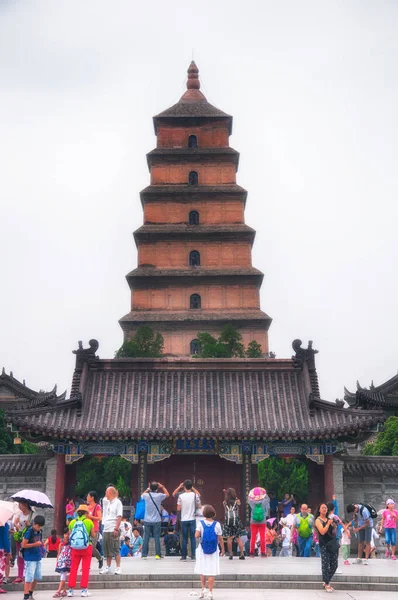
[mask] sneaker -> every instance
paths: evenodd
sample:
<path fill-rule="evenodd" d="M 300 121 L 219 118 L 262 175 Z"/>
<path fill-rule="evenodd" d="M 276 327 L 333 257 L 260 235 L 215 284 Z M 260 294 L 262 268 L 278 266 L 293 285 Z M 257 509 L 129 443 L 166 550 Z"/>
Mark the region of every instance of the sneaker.
<path fill-rule="evenodd" d="M 103 560 L 102 557 L 100 561 L 98 561 L 98 568 L 101 570 L 103 567 Z"/>
<path fill-rule="evenodd" d="M 67 597 L 73 597 L 74 595 L 74 591 L 73 589 L 69 589 L 67 593 Z"/>
<path fill-rule="evenodd" d="M 109 574 L 110 572 L 110 568 L 111 567 L 107 566 L 106 567 L 100 570 L 99 573 L 102 574 Z"/>
<path fill-rule="evenodd" d="M 390 557 L 390 553 L 388 549 L 387 549 L 385 553 L 385 557 L 388 558 Z"/>
<path fill-rule="evenodd" d="M 122 570 L 121 567 L 117 567 L 114 572 L 115 575 L 119 575 L 122 574 Z"/>
<path fill-rule="evenodd" d="M 7 591 L 0 587 L 0 594 L 4 594 L 8 592 Z"/>
<path fill-rule="evenodd" d="M 363 562 L 364 565 L 368 565 L 368 560 L 366 559 L 364 559 Z"/>
<path fill-rule="evenodd" d="M 146 560 L 149 558 L 146 556 L 142 556 L 141 558 L 142 560 Z"/>
<path fill-rule="evenodd" d="M 199 595 L 199 599 L 202 599 L 206 597 L 206 592 L 208 591 L 204 588 L 205 589 L 202 589 Z"/>
<path fill-rule="evenodd" d="M 354 564 L 362 564 L 362 559 L 358 558 L 354 560 L 353 563 Z"/>
<path fill-rule="evenodd" d="M 2 582 L 2 586 L 3 584 L 6 585 L 10 582 L 9 581 L 8 578 L 4 578 Z"/>
<path fill-rule="evenodd" d="M 344 563 L 344 565 L 350 565 L 351 563 L 350 564 L 349 560 L 345 560 Z"/>
<path fill-rule="evenodd" d="M 191 561 L 196 561 L 196 557 L 191 557 Z"/>
<path fill-rule="evenodd" d="M 90 597 L 91 595 L 88 590 L 89 589 L 83 589 L 81 592 L 81 597 Z"/>
<path fill-rule="evenodd" d="M 207 597 L 208 599 L 209 600 L 213 600 L 213 596 L 212 592 L 209 592 Z"/>
<path fill-rule="evenodd" d="M 12 583 L 15 584 L 23 583 L 24 581 L 24 579 L 20 577 L 16 577 L 18 578 L 14 579 Z"/>
<path fill-rule="evenodd" d="M 155 555 L 155 559 L 158 560 L 162 559 L 161 558 L 161 556 L 159 555 Z"/>
<path fill-rule="evenodd" d="M 186 557 L 182 557 L 181 556 L 180 561 L 185 561 L 188 559 Z"/>
<path fill-rule="evenodd" d="M 391 555 L 391 560 L 397 560 L 395 555 Z"/>
<path fill-rule="evenodd" d="M 229 558 L 229 560 L 233 560 L 233 555 L 230 555 Z"/>
<path fill-rule="evenodd" d="M 239 560 L 245 560 L 245 556 L 244 555 L 240 555 L 239 558 Z"/>

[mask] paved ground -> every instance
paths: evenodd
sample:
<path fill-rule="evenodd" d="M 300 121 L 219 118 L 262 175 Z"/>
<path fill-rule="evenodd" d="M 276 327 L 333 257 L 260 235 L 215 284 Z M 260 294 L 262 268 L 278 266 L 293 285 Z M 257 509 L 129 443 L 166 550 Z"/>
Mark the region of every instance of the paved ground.
<path fill-rule="evenodd" d="M 258 590 L 214 589 L 214 600 L 241 600 L 245 598 L 250 598 L 250 600 L 318 600 L 321 598 L 325 600 L 327 596 L 323 590 L 316 591 L 274 590 Z M 92 595 L 93 600 L 131 600 L 133 595 L 137 597 L 141 600 L 154 600 L 158 598 L 162 600 L 198 600 L 198 591 L 193 592 L 188 590 L 162 590 L 93 590 Z M 355 592 L 335 591 L 331 597 L 337 600 L 397 600 L 397 594 L 386 592 Z M 52 600 L 52 592 L 39 591 L 36 594 L 36 600 Z M 19 599 L 20 600 L 22 596 L 20 592 L 11 592 L 3 597 L 9 600 Z M 76 597 L 80 598 L 80 594 Z"/>

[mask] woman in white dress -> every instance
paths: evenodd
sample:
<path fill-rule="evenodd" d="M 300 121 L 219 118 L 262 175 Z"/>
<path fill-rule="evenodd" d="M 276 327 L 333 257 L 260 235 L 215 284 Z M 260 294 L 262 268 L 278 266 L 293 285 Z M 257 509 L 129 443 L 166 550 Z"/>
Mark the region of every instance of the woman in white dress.
<path fill-rule="evenodd" d="M 195 537 L 200 540 L 196 553 L 196 558 L 195 573 L 200 575 L 202 589 L 199 598 L 204 598 L 206 593 L 206 578 L 208 581 L 209 589 L 209 593 L 207 597 L 209 600 L 213 600 L 213 589 L 215 576 L 220 574 L 219 555 L 220 554 L 218 544 L 221 548 L 221 555 L 225 557 L 224 541 L 222 535 L 222 529 L 220 523 L 215 521 L 216 513 L 215 509 L 209 505 L 203 506 L 203 519 L 197 522 Z"/>

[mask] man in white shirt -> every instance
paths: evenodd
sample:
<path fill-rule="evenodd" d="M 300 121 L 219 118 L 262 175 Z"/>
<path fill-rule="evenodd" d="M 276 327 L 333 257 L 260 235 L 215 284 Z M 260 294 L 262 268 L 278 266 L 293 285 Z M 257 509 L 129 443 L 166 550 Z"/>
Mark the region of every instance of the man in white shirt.
<path fill-rule="evenodd" d="M 118 492 L 114 486 L 109 486 L 106 490 L 103 502 L 102 520 L 103 526 L 103 551 L 106 558 L 106 567 L 99 573 L 106 574 L 110 573 L 110 569 L 112 560 L 112 556 L 115 556 L 116 564 L 116 568 L 114 574 L 117 575 L 122 573 L 120 566 L 120 553 L 119 530 L 123 514 L 123 507 L 122 503 L 118 497 Z"/>
<path fill-rule="evenodd" d="M 174 491 L 173 495 L 179 494 L 177 504 L 177 510 L 180 511 L 181 519 L 182 541 L 181 554 L 182 552 L 181 560 L 186 562 L 187 556 L 187 552 L 188 534 L 190 538 L 191 548 L 191 559 L 195 561 L 196 547 L 195 533 L 196 529 L 196 510 L 200 508 L 200 493 L 194 488 L 191 480 L 187 479 L 184 483 L 181 483 L 179 487 Z"/>

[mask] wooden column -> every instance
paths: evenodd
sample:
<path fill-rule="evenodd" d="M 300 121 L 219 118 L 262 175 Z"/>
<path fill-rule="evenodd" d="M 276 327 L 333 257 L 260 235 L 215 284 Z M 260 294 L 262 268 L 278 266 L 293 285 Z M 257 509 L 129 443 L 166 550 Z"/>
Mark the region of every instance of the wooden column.
<path fill-rule="evenodd" d="M 325 455 L 324 460 L 324 474 L 325 496 L 325 502 L 331 501 L 334 493 L 334 489 L 333 466 L 333 455 Z"/>
<path fill-rule="evenodd" d="M 242 485 L 242 496 L 241 500 L 242 504 L 242 513 L 244 524 L 248 526 L 250 522 L 250 509 L 249 505 L 247 501 L 248 495 L 252 485 L 252 477 L 251 446 L 242 443 L 242 474 L 243 478 Z"/>
<path fill-rule="evenodd" d="M 65 460 L 65 454 L 56 454 L 56 470 L 55 491 L 54 514 L 54 527 L 57 531 L 58 535 L 62 534 L 65 524 L 65 484 L 66 469 Z"/>
<path fill-rule="evenodd" d="M 147 487 L 147 452 L 139 452 L 138 465 L 138 483 L 137 481 L 138 487 L 138 499 Z"/>

